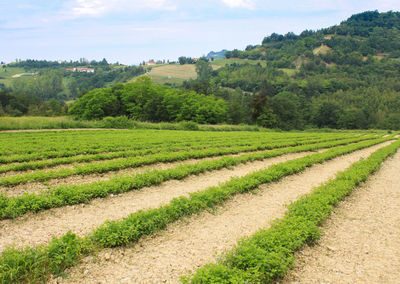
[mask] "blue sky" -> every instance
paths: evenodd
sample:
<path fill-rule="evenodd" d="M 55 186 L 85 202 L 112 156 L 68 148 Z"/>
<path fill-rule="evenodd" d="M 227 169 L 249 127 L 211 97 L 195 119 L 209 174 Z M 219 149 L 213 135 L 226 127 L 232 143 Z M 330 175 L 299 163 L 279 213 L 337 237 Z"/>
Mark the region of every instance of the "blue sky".
<path fill-rule="evenodd" d="M 306 29 L 317 29 L 337 24 L 354 14 L 368 10 L 400 11 L 400 0 L 296 0 L 213 0 L 75 0 L 38 0 L 34 1 L 22 0 L 0 0 L 0 61 L 12 62 L 17 58 L 25 59 L 74 60 L 81 58 L 100 60 L 105 57 L 109 62 L 118 62 L 126 64 L 136 64 L 144 60 L 155 59 L 166 59 L 175 60 L 181 55 L 195 57 L 223 49 L 243 49 L 249 44 L 259 44 L 265 36 L 275 32 L 284 34 L 290 31 L 298 33 Z"/>

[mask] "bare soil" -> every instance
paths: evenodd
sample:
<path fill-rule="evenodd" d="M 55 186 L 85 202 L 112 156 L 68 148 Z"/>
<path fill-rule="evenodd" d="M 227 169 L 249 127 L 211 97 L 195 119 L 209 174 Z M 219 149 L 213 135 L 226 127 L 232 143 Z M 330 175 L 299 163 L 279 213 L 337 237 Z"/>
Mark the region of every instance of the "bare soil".
<path fill-rule="evenodd" d="M 351 196 L 341 203 L 324 225 L 322 237 L 314 246 L 308 246 L 303 250 L 296 254 L 297 263 L 294 269 L 289 272 L 283 283 L 399 283 L 400 275 L 400 177 L 400 152 L 384 164 L 379 172 L 370 178 L 368 182 L 355 190 Z"/>
<path fill-rule="evenodd" d="M 260 228 L 267 228 L 271 221 L 278 217 L 282 217 L 288 203 L 295 200 L 300 196 L 311 191 L 313 187 L 322 183 L 333 177 L 337 172 L 346 168 L 361 158 L 365 158 L 379 148 L 391 142 L 380 144 L 312 167 L 300 174 L 287 177 L 276 183 L 262 186 L 256 194 L 253 193 L 238 195 L 228 202 L 214 214 L 206 212 L 171 225 L 161 234 L 141 240 L 138 244 L 131 247 L 104 250 L 96 257 L 86 257 L 82 264 L 69 270 L 70 276 L 63 279 L 52 279 L 51 283 L 177 283 L 180 276 L 195 270 L 207 263 L 215 261 L 216 254 L 229 250 L 241 237 L 252 234 Z"/>
<path fill-rule="evenodd" d="M 118 219 L 123 218 L 134 212 L 142 209 L 155 208 L 167 203 L 175 197 L 186 196 L 191 192 L 195 192 L 228 180 L 233 176 L 242 176 L 257 170 L 265 168 L 273 164 L 309 155 L 310 152 L 302 153 L 290 154 L 260 161 L 239 165 L 232 169 L 225 169 L 206 173 L 195 176 L 191 176 L 181 181 L 175 180 L 168 181 L 158 186 L 154 186 L 133 191 L 118 195 L 93 200 L 91 203 L 64 207 L 48 210 L 35 214 L 31 214 L 12 220 L 4 220 L 0 221 L 0 252 L 5 246 L 14 245 L 17 247 L 30 246 L 47 243 L 53 238 L 61 236 L 70 230 L 75 233 L 81 236 L 90 233 L 95 228 L 102 224 L 107 220 Z"/>

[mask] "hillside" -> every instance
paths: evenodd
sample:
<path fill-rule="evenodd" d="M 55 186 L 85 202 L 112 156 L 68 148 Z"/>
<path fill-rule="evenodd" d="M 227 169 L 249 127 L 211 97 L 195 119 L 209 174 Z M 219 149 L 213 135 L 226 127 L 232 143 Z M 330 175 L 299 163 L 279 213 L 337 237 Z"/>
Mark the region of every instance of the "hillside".
<path fill-rule="evenodd" d="M 226 59 L 238 61 L 227 65 L 213 73 L 212 82 L 220 86 L 254 93 L 250 104 L 252 120 L 267 127 L 300 128 L 310 125 L 321 127 L 344 128 L 400 128 L 400 84 L 398 80 L 400 73 L 400 13 L 396 12 L 381 13 L 373 11 L 354 15 L 339 25 L 317 31 L 304 31 L 299 35 L 292 33 L 281 35 L 275 33 L 263 39 L 261 45 L 250 45 L 244 50 L 226 51 Z M 254 64 L 246 64 L 244 60 Z"/>

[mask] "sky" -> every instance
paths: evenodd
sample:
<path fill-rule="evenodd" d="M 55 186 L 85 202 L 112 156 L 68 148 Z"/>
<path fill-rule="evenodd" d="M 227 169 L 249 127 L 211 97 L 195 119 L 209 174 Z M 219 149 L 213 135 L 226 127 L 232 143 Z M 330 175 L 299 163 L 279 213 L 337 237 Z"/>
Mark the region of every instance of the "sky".
<path fill-rule="evenodd" d="M 18 59 L 75 60 L 82 58 L 98 60 L 106 58 L 108 62 L 117 62 L 130 65 L 151 59 L 159 60 L 176 60 L 180 56 L 200 57 L 212 51 L 239 49 L 243 49 L 248 45 L 260 44 L 263 38 L 274 32 L 284 34 L 291 31 L 297 34 L 306 29 L 316 30 L 338 24 L 352 15 L 368 10 L 389 11 L 400 11 L 400 0 L 270 0 L 104 0 L 0 0 L 0 61 L 11 62 Z"/>

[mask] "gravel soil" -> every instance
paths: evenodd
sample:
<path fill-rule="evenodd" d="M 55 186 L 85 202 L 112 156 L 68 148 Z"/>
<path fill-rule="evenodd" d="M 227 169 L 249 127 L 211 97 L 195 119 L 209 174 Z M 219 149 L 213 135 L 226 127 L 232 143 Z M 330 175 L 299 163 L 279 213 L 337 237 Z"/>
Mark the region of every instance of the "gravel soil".
<path fill-rule="evenodd" d="M 339 206 L 323 226 L 322 238 L 313 246 L 308 246 L 296 255 L 297 263 L 294 269 L 289 272 L 283 283 L 400 283 L 400 166 L 400 152 L 384 164 L 379 172 L 373 176 L 362 186 L 358 188 L 343 202 Z"/>
<path fill-rule="evenodd" d="M 175 180 L 168 181 L 163 184 L 129 192 L 122 194 L 94 200 L 88 204 L 81 204 L 48 210 L 35 214 L 29 214 L 13 220 L 4 220 L 0 221 L 0 250 L 9 245 L 14 245 L 17 247 L 30 246 L 47 243 L 54 237 L 62 236 L 70 230 L 75 233 L 81 236 L 90 233 L 95 228 L 102 224 L 107 220 L 118 219 L 123 218 L 134 212 L 142 209 L 155 208 L 167 203 L 175 197 L 186 196 L 191 192 L 195 192 L 228 180 L 233 176 L 242 176 L 257 170 L 262 169 L 274 164 L 305 156 L 310 154 L 310 151 L 305 153 L 289 154 L 273 158 L 240 165 L 231 169 L 225 169 L 206 173 L 195 176 L 191 176 L 181 181 Z"/>
<path fill-rule="evenodd" d="M 49 280 L 53 283 L 177 283 L 180 276 L 195 270 L 207 263 L 215 261 L 216 255 L 230 249 L 241 237 L 252 234 L 260 228 L 267 228 L 272 220 L 283 215 L 286 210 L 286 205 L 300 196 L 311 191 L 313 187 L 318 185 L 330 179 L 338 172 L 348 167 L 361 158 L 366 158 L 374 151 L 390 143 L 386 142 L 363 150 L 316 165 L 297 175 L 289 176 L 276 183 L 263 186 L 255 193 L 237 195 L 223 207 L 213 213 L 206 212 L 173 224 L 160 234 L 143 239 L 137 244 L 130 247 L 103 250 L 95 257 L 86 257 L 82 264 L 67 271 L 68 277 Z"/>

